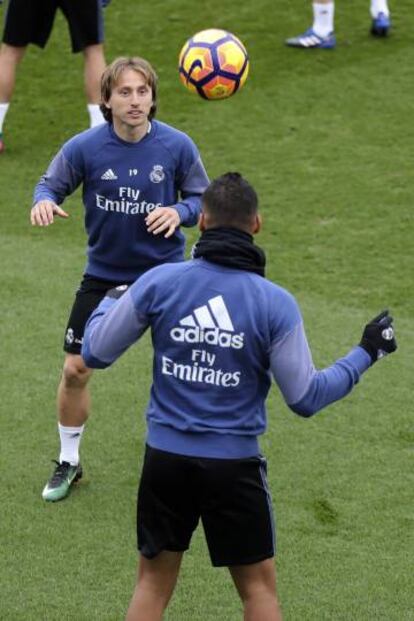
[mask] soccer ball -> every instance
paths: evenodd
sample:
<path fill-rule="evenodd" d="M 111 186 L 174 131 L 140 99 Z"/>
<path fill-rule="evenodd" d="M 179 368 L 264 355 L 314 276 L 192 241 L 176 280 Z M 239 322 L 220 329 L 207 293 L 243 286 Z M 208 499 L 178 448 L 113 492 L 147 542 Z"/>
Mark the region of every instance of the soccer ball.
<path fill-rule="evenodd" d="M 198 94 L 205 99 L 213 100 L 227 98 L 237 92 L 243 85 L 247 79 L 249 68 L 249 60 L 245 47 L 237 37 L 227 31 L 218 29 L 209 29 L 197 33 L 186 42 L 179 55 L 179 73 L 181 81 L 187 89 Z"/>

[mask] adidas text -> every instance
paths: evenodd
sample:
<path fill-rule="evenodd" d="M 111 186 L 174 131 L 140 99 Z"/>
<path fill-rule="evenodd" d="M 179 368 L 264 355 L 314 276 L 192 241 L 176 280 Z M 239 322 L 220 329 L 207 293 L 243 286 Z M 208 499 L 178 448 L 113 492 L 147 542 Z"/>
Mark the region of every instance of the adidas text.
<path fill-rule="evenodd" d="M 227 332 L 220 331 L 218 328 L 204 329 L 196 326 L 187 328 L 181 327 L 175 327 L 170 331 L 170 335 L 173 340 L 177 342 L 184 342 L 192 344 L 199 343 L 204 343 L 210 345 L 218 345 L 218 347 L 240 349 L 244 347 L 244 333 L 234 334 Z"/>

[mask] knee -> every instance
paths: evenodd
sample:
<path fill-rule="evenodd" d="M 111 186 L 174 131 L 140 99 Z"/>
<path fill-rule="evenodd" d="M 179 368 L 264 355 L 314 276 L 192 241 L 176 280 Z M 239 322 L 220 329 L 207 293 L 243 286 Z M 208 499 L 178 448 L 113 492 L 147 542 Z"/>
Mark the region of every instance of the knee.
<path fill-rule="evenodd" d="M 71 356 L 65 360 L 62 375 L 62 382 L 66 388 L 83 388 L 87 383 L 92 373 L 92 370 L 86 367 L 81 356 Z"/>
<path fill-rule="evenodd" d="M 276 592 L 275 587 L 265 584 L 253 583 L 245 586 L 245 588 L 239 591 L 241 600 L 245 604 L 253 601 L 276 600 Z"/>
<path fill-rule="evenodd" d="M 104 57 L 104 51 L 103 44 L 95 44 L 86 47 L 83 51 L 85 62 L 93 62 L 100 61 L 105 62 Z"/>
<path fill-rule="evenodd" d="M 0 53 L 4 61 L 5 62 L 11 65 L 17 65 L 22 59 L 26 51 L 26 47 L 16 47 L 3 43 L 1 46 Z"/>
<path fill-rule="evenodd" d="M 233 568 L 233 576 L 242 601 L 246 603 L 253 600 L 262 599 L 270 600 L 276 598 L 276 577 L 273 559 L 269 559 L 255 565 Z"/>

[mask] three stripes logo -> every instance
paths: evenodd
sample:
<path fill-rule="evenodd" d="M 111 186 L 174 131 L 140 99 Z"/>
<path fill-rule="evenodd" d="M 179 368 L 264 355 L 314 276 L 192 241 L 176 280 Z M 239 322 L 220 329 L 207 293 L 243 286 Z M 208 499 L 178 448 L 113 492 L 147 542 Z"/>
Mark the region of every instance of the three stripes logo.
<path fill-rule="evenodd" d="M 311 34 L 311 35 L 298 38 L 300 43 L 301 47 L 310 48 L 315 47 L 321 43 L 321 38 L 315 34 Z"/>
<path fill-rule="evenodd" d="M 207 304 L 196 308 L 191 314 L 186 316 L 179 321 L 179 325 L 170 331 L 170 335 L 173 340 L 177 342 L 184 342 L 192 344 L 198 344 L 203 343 L 228 348 L 241 349 L 244 345 L 244 333 L 235 333 L 233 323 L 226 306 L 223 297 L 220 295 L 208 300 Z"/>
<path fill-rule="evenodd" d="M 113 180 L 117 180 L 118 178 L 117 176 L 112 169 L 108 169 L 105 173 L 102 174 L 101 179 L 110 181 Z"/>

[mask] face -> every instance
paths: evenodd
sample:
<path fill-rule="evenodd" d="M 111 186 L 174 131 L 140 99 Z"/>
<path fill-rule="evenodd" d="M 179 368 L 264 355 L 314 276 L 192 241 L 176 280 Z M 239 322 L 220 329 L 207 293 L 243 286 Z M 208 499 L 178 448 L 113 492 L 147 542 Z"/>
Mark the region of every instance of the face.
<path fill-rule="evenodd" d="M 146 124 L 153 103 L 151 87 L 147 83 L 143 75 L 131 69 L 126 69 L 121 73 L 117 82 L 114 86 L 109 100 L 105 105 L 112 110 L 113 119 L 115 125 L 119 123 L 124 124 L 132 128 L 141 126 Z"/>

